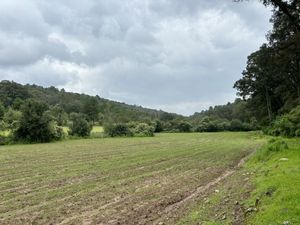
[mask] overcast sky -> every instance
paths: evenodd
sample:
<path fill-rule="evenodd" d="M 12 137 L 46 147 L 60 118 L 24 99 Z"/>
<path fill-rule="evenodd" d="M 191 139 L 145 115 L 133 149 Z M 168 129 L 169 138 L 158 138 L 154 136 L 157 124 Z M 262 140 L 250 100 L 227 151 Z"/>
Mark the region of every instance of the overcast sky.
<path fill-rule="evenodd" d="M 0 79 L 13 80 L 20 83 L 33 83 L 44 86 L 54 86 L 75 92 L 86 93 L 123 102 L 145 106 L 188 115 L 207 108 L 211 105 L 222 104 L 234 100 L 236 91 L 232 87 L 234 82 L 241 76 L 241 72 L 245 66 L 247 56 L 265 42 L 265 34 L 270 28 L 270 9 L 266 9 L 258 0 L 242 3 L 235 3 L 230 0 L 50 0 L 0 0 Z"/>

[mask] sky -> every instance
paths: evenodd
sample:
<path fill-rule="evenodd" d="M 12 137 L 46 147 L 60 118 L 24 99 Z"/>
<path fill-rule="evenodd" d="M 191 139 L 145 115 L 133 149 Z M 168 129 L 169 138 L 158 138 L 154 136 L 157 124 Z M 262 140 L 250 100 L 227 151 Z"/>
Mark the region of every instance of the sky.
<path fill-rule="evenodd" d="M 257 0 L 253 0 L 236 3 L 230 0 L 92 0 L 0 0 L 0 80 L 12 80 L 19 83 L 39 84 L 46 87 L 53 86 L 74 92 L 84 93 L 123 102 L 182 114 L 189 115 L 215 105 L 224 104 L 236 98 L 236 92 L 233 88 L 234 82 L 239 79 L 246 64 L 247 56 L 266 41 L 265 35 L 271 28 L 269 21 L 271 12 Z"/>

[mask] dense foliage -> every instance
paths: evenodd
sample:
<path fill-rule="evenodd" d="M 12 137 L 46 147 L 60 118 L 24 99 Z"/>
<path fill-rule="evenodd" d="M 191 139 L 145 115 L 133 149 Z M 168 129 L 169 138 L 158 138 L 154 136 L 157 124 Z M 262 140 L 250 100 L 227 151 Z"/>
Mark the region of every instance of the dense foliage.
<path fill-rule="evenodd" d="M 130 130 L 127 124 L 109 124 L 104 127 L 104 129 L 106 134 L 111 137 L 116 137 L 129 136 L 133 136 L 133 134 Z"/>
<path fill-rule="evenodd" d="M 88 122 L 84 115 L 79 113 L 72 113 L 70 117 L 71 117 L 71 121 L 69 125 L 69 129 L 68 133 L 73 136 L 86 137 L 90 135 L 92 128 L 92 124 Z"/>
<path fill-rule="evenodd" d="M 38 102 L 31 100 L 26 100 L 21 109 L 22 114 L 20 118 L 18 127 L 13 131 L 14 137 L 17 141 L 18 140 L 29 142 L 47 142 L 61 139 L 63 135 L 63 131 L 62 128 L 58 127 L 56 123 L 50 114 L 48 110 L 48 106 L 44 103 Z"/>
<path fill-rule="evenodd" d="M 243 77 L 235 83 L 234 87 L 237 88 L 239 94 L 246 100 L 249 110 L 261 123 L 266 125 L 276 118 L 276 116 L 288 112 L 300 104 L 300 24 L 299 20 L 300 10 L 300 2 L 297 0 L 286 1 L 274 0 L 265 0 L 264 4 L 274 6 L 273 14 L 271 21 L 273 24 L 273 28 L 268 34 L 268 43 L 263 44 L 260 49 L 253 53 L 248 57 L 247 66 L 243 73 Z"/>
<path fill-rule="evenodd" d="M 151 125 L 145 123 L 141 123 L 131 122 L 130 123 L 124 124 L 106 124 L 104 128 L 106 134 L 111 137 L 120 137 L 124 136 L 131 137 L 129 136 L 144 137 L 149 137 L 154 136 L 155 127 Z"/>
<path fill-rule="evenodd" d="M 273 121 L 269 127 L 265 128 L 265 132 L 268 134 L 276 136 L 281 136 L 292 137 L 296 136 L 300 137 L 300 106 L 298 106 L 289 113 L 278 117 L 277 119 Z"/>
<path fill-rule="evenodd" d="M 134 106 L 105 99 L 95 96 L 94 97 L 82 94 L 67 92 L 63 89 L 59 90 L 54 87 L 45 88 L 35 85 L 22 85 L 14 82 L 6 81 L 0 81 L 0 100 L 6 108 L 11 108 L 15 110 L 19 110 L 24 100 L 29 99 L 46 103 L 49 107 L 52 114 L 56 119 L 59 125 L 66 125 L 71 113 L 83 113 L 90 122 L 101 125 L 107 122 L 118 123 L 126 123 L 134 121 L 150 123 L 156 119 L 175 118 L 180 117 L 179 115 L 168 113 L 158 110 L 149 109 L 138 106 Z"/>

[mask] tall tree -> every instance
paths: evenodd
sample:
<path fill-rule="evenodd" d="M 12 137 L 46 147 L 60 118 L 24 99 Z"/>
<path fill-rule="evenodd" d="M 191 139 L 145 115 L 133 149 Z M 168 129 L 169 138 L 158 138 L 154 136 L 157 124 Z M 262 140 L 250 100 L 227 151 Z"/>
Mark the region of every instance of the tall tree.
<path fill-rule="evenodd" d="M 97 119 L 98 120 L 99 109 L 99 105 L 97 99 L 95 98 L 89 98 L 85 101 L 84 106 L 84 112 L 87 116 L 88 119 L 94 123 Z"/>
<path fill-rule="evenodd" d="M 62 130 L 57 127 L 53 119 L 48 112 L 48 106 L 44 103 L 39 102 L 31 100 L 27 100 L 22 107 L 22 115 L 20 119 L 19 126 L 14 132 L 14 135 L 17 140 L 22 140 L 30 142 L 48 142 L 56 139 L 60 139 L 62 136 Z"/>

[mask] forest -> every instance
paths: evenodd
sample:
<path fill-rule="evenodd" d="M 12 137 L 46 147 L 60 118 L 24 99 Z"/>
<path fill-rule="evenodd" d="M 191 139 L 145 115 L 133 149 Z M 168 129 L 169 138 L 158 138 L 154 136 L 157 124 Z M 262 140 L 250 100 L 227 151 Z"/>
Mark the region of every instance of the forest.
<path fill-rule="evenodd" d="M 135 130 L 147 130 L 143 133 L 151 135 L 155 132 L 203 132 L 263 130 L 266 134 L 289 136 L 300 136 L 300 41 L 299 2 L 264 1 L 264 5 L 273 5 L 273 14 L 271 20 L 273 27 L 267 34 L 267 43 L 263 43 L 259 49 L 248 56 L 246 68 L 242 72 L 242 77 L 235 82 L 234 86 L 239 97 L 234 102 L 212 107 L 188 117 L 163 111 L 144 108 L 140 106 L 134 106 L 109 100 L 96 96 L 67 92 L 63 89 L 60 90 L 52 86 L 46 88 L 32 84 L 22 85 L 12 81 L 3 80 L 0 84 L 0 108 L 1 130 L 10 132 L 10 139 L 23 139 L 31 142 L 48 141 L 62 138 L 60 127 L 66 126 L 71 128 L 69 135 L 89 136 L 92 125 L 104 126 L 107 134 L 111 136 L 132 136 Z M 44 130 L 37 130 L 37 126 L 41 128 L 44 124 Z M 52 133 L 49 137 L 45 138 L 47 132 Z M 2 137 L 4 144 L 8 138 Z"/>

